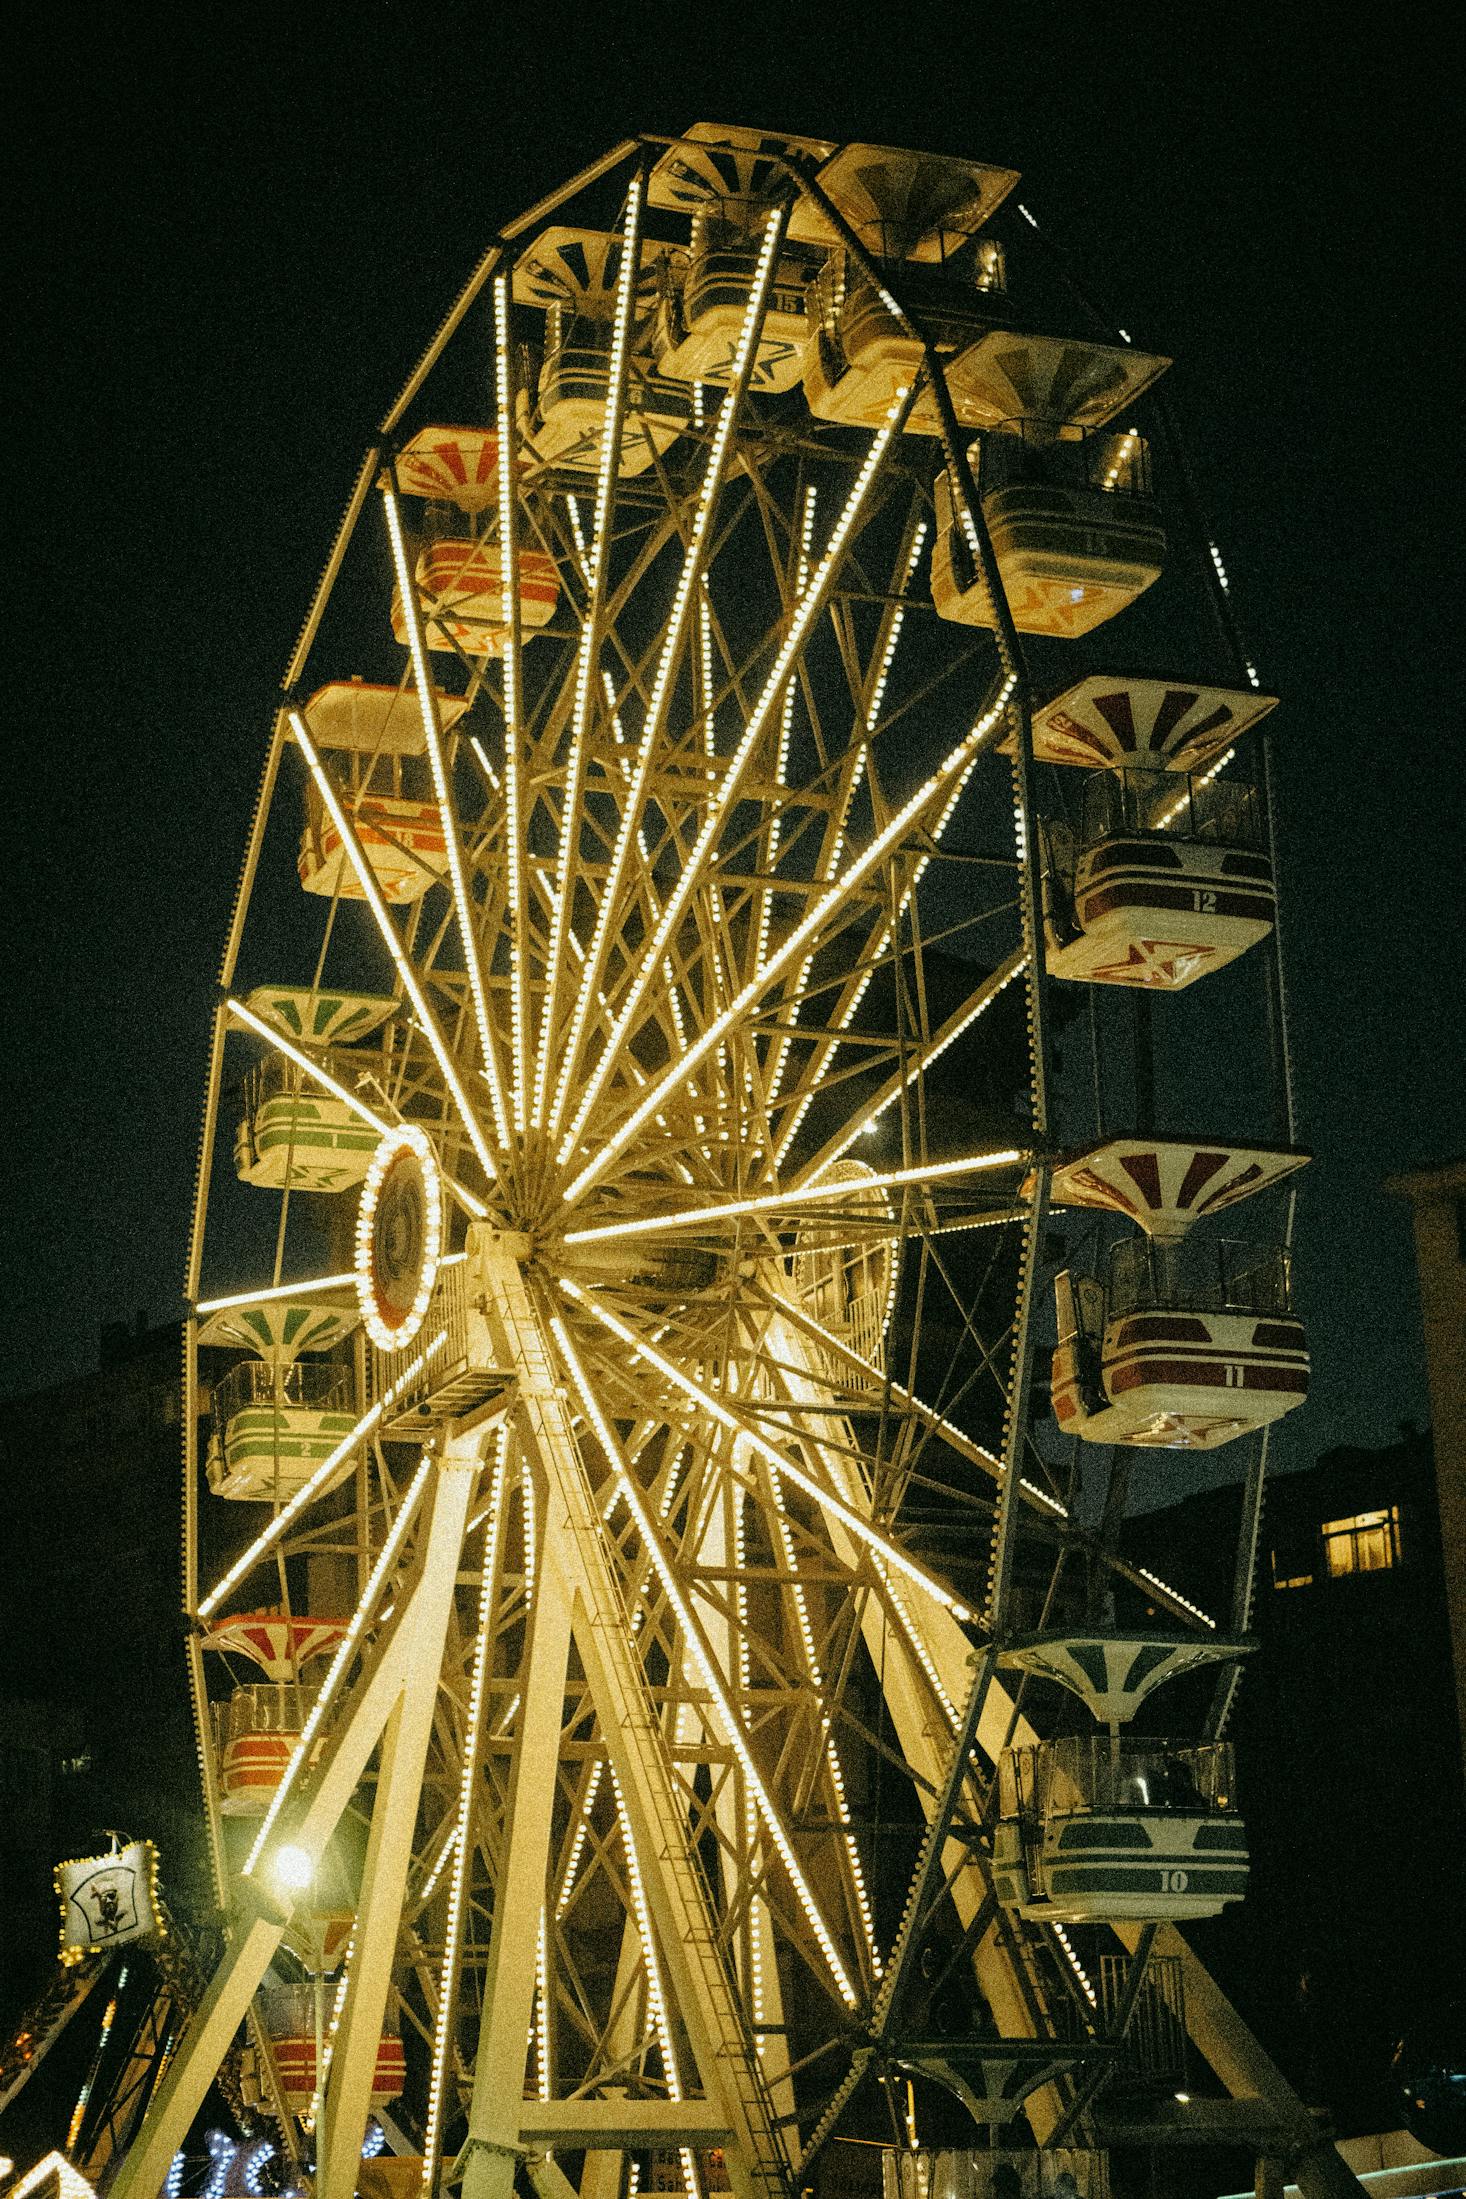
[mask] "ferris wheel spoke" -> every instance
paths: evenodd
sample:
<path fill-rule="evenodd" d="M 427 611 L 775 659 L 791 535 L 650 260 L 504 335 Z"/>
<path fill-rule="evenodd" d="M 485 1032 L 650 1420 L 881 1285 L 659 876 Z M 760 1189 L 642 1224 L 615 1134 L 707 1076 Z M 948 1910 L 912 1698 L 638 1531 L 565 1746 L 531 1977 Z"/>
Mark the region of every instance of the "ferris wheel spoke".
<path fill-rule="evenodd" d="M 821 1041 L 806 1064 L 797 1097 L 775 1146 L 778 1158 L 784 1159 L 797 1135 L 824 1070 L 839 1043 L 839 1034 L 853 1022 L 867 991 L 873 969 L 885 956 L 896 937 L 896 926 L 924 876 L 931 857 L 925 855 L 917 861 L 900 896 L 892 919 L 882 926 L 872 959 L 846 988 L 838 1011 L 833 1018 L 834 1032 Z M 932 842 L 939 840 L 956 806 L 979 752 L 990 744 L 997 729 L 1003 722 L 1015 682 L 1007 677 L 965 741 L 953 755 L 964 753 L 964 768 L 953 774 L 944 787 L 946 798 L 928 825 L 915 827 L 918 841 L 924 830 Z"/>
<path fill-rule="evenodd" d="M 356 1456 L 391 1407 L 442 1350 L 447 1338 L 441 1334 L 426 1345 L 363 1415 L 352 1429 L 293 1495 L 201 1601 L 196 1616 L 206 1620 L 249 1572 L 270 1553 L 316 1500 L 328 1494 L 353 1470 Z"/>
<path fill-rule="evenodd" d="M 780 1357 L 775 1363 L 783 1380 L 792 1375 L 838 1399 L 845 1385 L 824 1370 L 822 1362 L 839 1361 L 850 1375 L 866 1385 L 874 1409 L 886 1393 L 959 1456 L 995 1479 L 1003 1473 L 1002 1461 L 942 1413 L 868 1361 L 786 1296 L 770 1291 L 767 1302 L 792 1329 L 802 1332 L 817 1349 L 794 1359 Z M 1186 1626 L 1215 1630 L 1216 1622 L 1157 1575 L 1111 1556 L 1106 1561 L 1113 1570 L 1164 1603 L 1170 1615 Z M 1020 1477 L 1023 1502 L 1051 1519 L 1066 1517 L 1066 1508 L 1057 1498 L 1027 1477 Z M 851 1457 L 866 1456 L 860 1445 L 850 1445 Z M 830 1449 L 826 1438 L 813 1430 L 821 1449 Z"/>
<path fill-rule="evenodd" d="M 300 1736 L 290 1755 L 241 1868 L 241 1876 L 250 1877 L 301 1772 L 309 1760 L 316 1737 L 342 1689 L 364 1631 L 376 1616 L 381 1598 L 404 1539 L 419 1509 L 430 1471 L 430 1460 L 424 1455 L 363 1592 L 314 1700 Z"/>
<path fill-rule="evenodd" d="M 668 1358 L 646 1336 L 639 1334 L 568 1278 L 561 1278 L 560 1289 L 578 1306 L 663 1377 L 681 1397 L 676 1408 L 685 1422 L 689 1405 L 733 1433 L 742 1435 L 754 1450 L 840 1520 L 856 1539 L 960 1621 L 975 1616 L 965 1604 L 841 1495 L 815 1477 L 793 1456 L 771 1443 L 741 1407 L 715 1395 Z"/>
<path fill-rule="evenodd" d="M 471 1104 L 436 1015 L 387 910 L 378 882 L 329 774 L 325 771 L 300 711 L 293 708 L 287 713 L 297 742 L 376 923 L 380 935 L 435 1056 L 446 1087 L 451 1094 L 462 1125 L 489 1182 L 494 1182 L 497 1171 L 475 1108 Z"/>
<path fill-rule="evenodd" d="M 428 666 L 417 582 L 409 562 L 395 486 L 391 477 L 383 480 L 382 492 L 392 555 L 414 673 L 424 738 L 440 817 L 460 940 L 473 1007 L 480 1056 L 489 1087 L 500 1144 L 507 1144 L 509 1123 L 498 1047 L 490 1017 L 480 959 L 478 917 L 470 897 L 457 810 L 444 751 L 443 732 L 435 685 Z M 507 472 L 509 461 L 507 451 L 502 462 Z"/>
<path fill-rule="evenodd" d="M 929 528 L 915 499 L 897 550 L 891 592 L 898 599 L 884 605 L 875 641 L 857 697 L 858 737 L 852 739 L 838 763 L 838 782 L 833 801 L 825 816 L 823 843 L 813 868 L 814 880 L 833 880 L 844 848 L 854 801 L 868 775 L 871 744 L 880 726 L 885 694 L 906 615 L 905 595 L 913 577 Z M 769 1065 L 768 1089 L 770 1101 L 778 1094 L 789 1058 L 789 1041 L 783 1040 L 774 1048 Z M 806 959 L 793 978 L 788 994 L 795 1011 L 811 965 Z"/>
<path fill-rule="evenodd" d="M 814 1181 L 837 1160 L 899 1100 L 907 1088 L 928 1071 L 938 1058 L 971 1028 L 1027 966 L 1025 950 L 1018 948 L 931 1033 L 906 1051 L 903 1062 L 859 1108 L 809 1159 L 801 1163 L 790 1180 L 794 1187 Z"/>
<path fill-rule="evenodd" d="M 549 1126 L 552 1136 L 559 1131 L 580 1060 L 591 1003 L 602 981 L 620 887 L 642 825 L 651 770 L 661 741 L 676 678 L 688 638 L 694 608 L 699 602 L 710 548 L 712 516 L 725 481 L 733 443 L 733 430 L 741 413 L 783 230 L 783 214 L 775 213 L 767 223 L 739 339 L 731 383 L 721 405 L 702 480 L 695 517 L 666 626 L 607 881 L 571 1021 Z"/>
<path fill-rule="evenodd" d="M 427 2105 L 423 2142 L 423 2187 L 430 2192 L 434 2184 L 445 2101 L 450 2043 L 454 2037 L 460 1985 L 462 1938 L 473 1849 L 473 1812 L 483 1750 L 488 1668 L 493 1646 L 493 1605 L 500 1588 L 501 1540 L 509 1472 L 509 1433 L 506 1425 L 498 1433 L 483 1539 L 478 1624 L 471 1665 L 465 1729 L 459 1753 L 462 1771 L 450 1838 L 451 1846 L 440 1851 L 439 1871 L 451 1853 L 452 1865 L 441 1972 L 438 1979 L 436 2021 L 433 2029 Z"/>
<path fill-rule="evenodd" d="M 940 828 L 935 821 L 945 822 L 982 749 L 991 739 L 1001 716 L 996 710 L 987 714 L 877 835 L 730 1004 L 686 1054 L 629 1113 L 567 1187 L 563 1197 L 572 1203 L 599 1181 L 637 1130 L 666 1098 L 669 1089 L 714 1046 L 732 1022 L 756 1006 L 786 968 L 823 940 L 858 892 L 900 843 L 917 830 Z"/>
<path fill-rule="evenodd" d="M 603 421 L 593 529 L 588 549 L 589 598 L 584 610 L 575 669 L 574 696 L 561 816 L 556 879 L 530 1119 L 536 1130 L 544 1125 L 560 995 L 561 970 L 581 831 L 582 784 L 587 736 L 592 711 L 599 706 L 600 664 L 614 497 L 628 397 L 633 309 L 639 286 L 643 181 L 639 172 L 631 180 L 626 199 L 607 374 L 607 395 Z"/>
<path fill-rule="evenodd" d="M 509 998 L 508 1041 L 513 1130 L 522 1136 L 527 1122 L 529 1067 L 529 937 L 524 861 L 526 845 L 523 785 L 523 663 L 520 607 L 519 490 L 520 455 L 514 350 L 509 328 L 510 290 L 508 273 L 499 273 L 493 285 L 494 378 L 498 447 L 497 505 L 502 583 L 501 615 L 503 622 L 502 672 L 500 700 L 503 725 L 504 865 Z"/>
<path fill-rule="evenodd" d="M 855 2007 L 858 1998 L 831 1932 L 805 1876 L 791 1838 L 751 1753 L 744 1730 L 728 1695 L 717 1658 L 679 1581 L 658 1529 L 585 1374 L 563 1322 L 556 1315 L 550 1323 L 560 1355 L 603 1452 L 617 1478 L 623 1499 L 635 1518 L 641 1540 L 659 1576 L 663 1593 L 676 1616 L 682 1641 L 697 1668 L 716 1708 L 725 1738 L 740 1759 L 744 1774 L 755 1794 L 765 1827 L 775 1844 L 838 1993 L 847 2007 Z"/>
<path fill-rule="evenodd" d="M 693 892 L 702 888 L 708 863 L 752 759 L 764 737 L 789 668 L 828 597 L 847 538 L 853 530 L 892 437 L 899 432 L 911 404 L 911 391 L 903 392 L 873 442 L 822 559 L 794 611 L 784 641 L 738 746 L 707 809 L 704 824 L 635 975 L 613 1032 L 587 1082 L 558 1154 L 562 1167 L 579 1144 L 586 1122 L 618 1060 L 642 998 L 656 975 L 667 940 Z M 568 1196 L 577 1196 L 588 1184 L 582 1177 Z"/>
<path fill-rule="evenodd" d="M 852 1201 L 852 1186 L 843 1181 L 821 1185 L 813 1181 L 710 1206 L 666 1210 L 650 1216 L 634 1214 L 614 1222 L 565 1233 L 564 1244 L 576 1245 L 649 1234 L 661 1235 L 684 1229 L 703 1228 L 743 1216 L 788 1209 L 792 1220 L 823 1200 Z M 1031 1156 L 1014 1147 L 872 1174 L 860 1187 L 862 1196 L 873 1196 L 901 1186 L 975 1175 L 988 1170 L 1027 1165 Z M 872 1219 L 889 1223 L 889 1216 L 878 1213 Z"/>

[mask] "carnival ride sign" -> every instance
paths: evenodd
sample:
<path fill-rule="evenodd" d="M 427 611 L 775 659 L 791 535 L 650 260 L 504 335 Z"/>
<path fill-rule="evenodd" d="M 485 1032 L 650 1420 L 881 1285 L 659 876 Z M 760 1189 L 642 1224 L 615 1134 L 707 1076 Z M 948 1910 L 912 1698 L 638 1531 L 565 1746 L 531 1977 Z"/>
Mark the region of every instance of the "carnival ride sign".
<path fill-rule="evenodd" d="M 63 1862 L 56 1871 L 55 1882 L 61 1909 L 61 1961 L 76 1962 L 87 1956 L 154 1935 L 161 1927 L 156 1895 L 157 1855 L 153 1843 L 143 1840 L 115 1848 L 111 1853 Z"/>

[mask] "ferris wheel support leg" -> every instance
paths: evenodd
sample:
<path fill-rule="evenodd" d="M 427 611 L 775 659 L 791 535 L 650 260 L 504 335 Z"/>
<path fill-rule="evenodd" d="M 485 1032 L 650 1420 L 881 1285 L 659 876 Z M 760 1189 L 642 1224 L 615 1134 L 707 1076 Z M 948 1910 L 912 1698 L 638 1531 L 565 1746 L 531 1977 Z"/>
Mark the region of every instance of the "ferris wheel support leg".
<path fill-rule="evenodd" d="M 246 2013 L 283 1934 L 283 1919 L 274 1912 L 254 1914 L 238 1931 L 200 2003 L 180 2051 L 170 2069 L 140 2133 L 111 2189 L 121 2199 L 157 2199 L 172 2163 Z"/>
<path fill-rule="evenodd" d="M 294 1906 L 247 1879 L 246 1908 L 225 1955 L 203 1996 L 182 2043 L 112 2189 L 113 2199 L 156 2199 L 172 2163 L 280 1942 Z M 349 1803 L 404 1686 L 416 1637 L 417 1591 L 426 1568 L 426 1555 L 411 1593 L 399 1607 L 397 1619 L 380 1644 L 376 1660 L 354 1691 L 330 1740 L 300 1816 L 290 1826 L 290 1839 L 316 1860 Z M 454 1563 L 461 1540 L 452 1541 Z"/>
<path fill-rule="evenodd" d="M 788 2190 L 787 2161 L 771 2117 L 757 2061 L 714 1939 L 695 1860 L 688 1853 L 686 1815 L 676 1793 L 665 1736 L 647 1704 L 624 1604 L 608 1564 L 597 1511 L 576 1444 L 546 1316 L 532 1298 L 516 1258 L 488 1240 L 478 1254 L 498 1364 L 514 1367 L 518 1378 L 517 1409 L 523 1444 L 545 1477 L 547 1497 L 538 1601 L 563 1598 L 636 1849 L 671 2003 L 688 2039 L 707 2103 L 688 2103 L 688 2118 L 724 2132 L 729 2182 L 738 2199 L 765 2199 Z M 608 2100 L 590 2103 L 606 2120 L 601 2146 L 587 2133 L 591 2151 L 668 2142 L 637 2104 Z M 495 2199 L 508 2192 L 511 2160 L 485 2148 L 466 2161 L 463 2199 Z M 530 1914 L 521 1920 L 532 1955 L 524 1971 L 532 1979 L 534 1936 L 546 1890 L 547 1823 Z M 522 2073 L 528 2006 L 519 2017 L 517 2073 Z M 512 2114 L 500 2064 L 498 2114 Z M 482 2088 L 477 2084 L 470 2119 L 470 2149 Z M 553 1696 L 557 1746 L 563 1684 Z"/>
<path fill-rule="evenodd" d="M 353 2199 L 409 1867 L 418 1801 L 436 1706 L 446 1630 L 452 1609 L 466 1520 L 488 1431 L 480 1426 L 449 1439 L 436 1474 L 424 1558 L 413 1599 L 407 1684 L 387 1722 L 357 1912 L 356 1945 L 327 2087 L 317 2185 L 318 2199 Z"/>
<path fill-rule="evenodd" d="M 539 2199 L 586 2199 L 586 2174 L 582 2178 L 581 2190 L 578 2195 L 564 2172 L 549 2154 L 531 2151 L 525 2157 L 525 2173 Z M 590 2161 L 611 2159 L 616 2162 L 619 2177 L 620 2156 L 592 2155 L 586 2156 L 588 2174 Z"/>
<path fill-rule="evenodd" d="M 547 1519 L 520 1677 L 520 1724 L 505 1814 L 506 1846 L 495 1889 L 493 1924 L 483 1988 L 484 2019 L 479 2033 L 463 2163 L 463 2199 L 510 2199 L 522 2117 L 527 2040 L 532 2030 L 539 1936 L 546 1906 L 548 1867 L 566 1689 L 571 1624 L 569 1597 L 559 1568 L 547 1562 L 552 1523 Z"/>

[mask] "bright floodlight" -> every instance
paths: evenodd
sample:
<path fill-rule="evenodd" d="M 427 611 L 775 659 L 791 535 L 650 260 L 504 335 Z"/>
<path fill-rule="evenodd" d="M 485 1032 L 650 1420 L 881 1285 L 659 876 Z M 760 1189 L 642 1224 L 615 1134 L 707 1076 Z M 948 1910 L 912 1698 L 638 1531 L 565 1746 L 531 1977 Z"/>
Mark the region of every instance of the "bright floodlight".
<path fill-rule="evenodd" d="M 280 1888 L 294 1892 L 303 1891 L 312 1884 L 315 1873 L 315 1866 L 312 1857 L 297 1845 L 285 1844 L 276 1851 L 272 1866 L 272 1874 Z"/>

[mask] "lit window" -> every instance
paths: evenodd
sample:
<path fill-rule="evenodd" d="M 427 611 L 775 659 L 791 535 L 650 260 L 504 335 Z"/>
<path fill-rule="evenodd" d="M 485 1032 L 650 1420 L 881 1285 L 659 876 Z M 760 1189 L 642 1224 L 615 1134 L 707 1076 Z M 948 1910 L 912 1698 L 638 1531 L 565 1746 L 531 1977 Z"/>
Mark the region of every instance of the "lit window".
<path fill-rule="evenodd" d="M 1311 1536 L 1305 1539 L 1296 1538 L 1271 1552 L 1272 1583 L 1275 1591 L 1313 1586 L 1315 1549 Z"/>
<path fill-rule="evenodd" d="M 1332 1578 L 1354 1573 L 1389 1569 L 1398 1564 L 1400 1555 L 1399 1507 L 1393 1506 L 1386 1509 L 1362 1513 L 1349 1518 L 1321 1523 L 1321 1532 L 1327 1571 Z"/>

